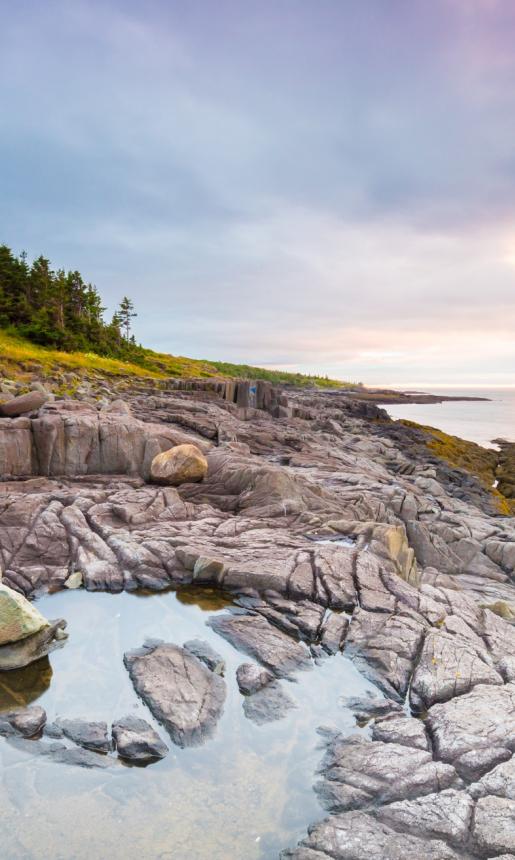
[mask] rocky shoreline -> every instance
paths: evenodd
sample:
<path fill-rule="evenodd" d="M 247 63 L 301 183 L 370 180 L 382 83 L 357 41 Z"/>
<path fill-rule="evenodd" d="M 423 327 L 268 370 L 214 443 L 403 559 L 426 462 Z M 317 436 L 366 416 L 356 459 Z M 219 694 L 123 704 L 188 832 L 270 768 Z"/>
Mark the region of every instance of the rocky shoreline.
<path fill-rule="evenodd" d="M 187 380 L 158 384 L 124 381 L 121 385 L 89 384 L 71 399 L 51 399 L 44 388 L 5 402 L 0 425 L 0 544 L 3 587 L 27 599 L 66 587 L 82 587 L 88 591 L 158 591 L 191 583 L 229 591 L 236 604 L 209 626 L 242 654 L 238 683 L 246 708 L 257 720 L 280 719 L 290 707 L 279 684 L 342 653 L 377 687 L 377 695 L 351 703 L 357 725 L 369 727 L 368 736 L 325 731 L 326 748 L 315 789 L 329 817 L 313 825 L 298 847 L 283 854 L 301 860 L 360 860 L 364 858 L 488 858 L 515 857 L 515 583 L 515 522 L 483 479 L 452 465 L 429 447 L 423 430 L 392 421 L 380 407 L 349 393 L 278 389 L 264 383 Z M 168 734 L 171 745 L 208 743 L 222 717 L 226 688 L 219 660 L 203 643 L 136 643 L 124 661 L 136 690 Z M 102 726 L 103 750 L 87 744 L 93 726 L 60 726 L 56 744 L 35 705 L 28 714 L 10 713 L 0 721 L 0 734 L 60 762 L 91 766 L 86 760 L 114 766 L 113 747 L 166 754 L 167 744 L 147 726 L 130 724 L 122 715 L 110 733 Z M 161 469 L 157 477 L 155 460 L 176 447 L 193 446 L 198 453 L 194 471 Z M 0 646 L 0 670 L 5 649 L 23 647 L 25 656 L 44 627 Z M 511 478 L 504 478 L 507 501 L 511 500 Z"/>

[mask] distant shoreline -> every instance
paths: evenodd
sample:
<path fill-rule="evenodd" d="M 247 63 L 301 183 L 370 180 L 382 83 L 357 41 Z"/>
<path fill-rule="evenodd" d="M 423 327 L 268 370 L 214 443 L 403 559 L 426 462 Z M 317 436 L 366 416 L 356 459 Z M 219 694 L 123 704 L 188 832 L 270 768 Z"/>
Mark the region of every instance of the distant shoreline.
<path fill-rule="evenodd" d="M 368 388 L 365 387 L 361 389 L 347 390 L 343 392 L 346 396 L 379 404 L 435 404 L 452 401 L 474 401 L 491 401 L 490 397 L 468 396 L 458 396 L 429 394 L 415 391 L 411 392 L 405 392 L 396 390 Z"/>

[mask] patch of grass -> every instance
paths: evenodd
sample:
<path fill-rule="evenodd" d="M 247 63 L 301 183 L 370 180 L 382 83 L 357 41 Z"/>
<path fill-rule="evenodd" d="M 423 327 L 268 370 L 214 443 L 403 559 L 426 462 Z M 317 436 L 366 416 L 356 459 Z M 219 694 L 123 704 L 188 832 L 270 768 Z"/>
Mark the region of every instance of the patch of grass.
<path fill-rule="evenodd" d="M 328 378 L 328 377 L 261 368 L 244 364 L 237 364 L 219 361 L 210 362 L 222 376 L 266 380 L 276 384 L 289 384 L 299 386 L 316 386 L 320 388 L 335 388 L 354 387 L 353 383 L 345 382 Z"/>
<path fill-rule="evenodd" d="M 273 383 L 289 384 L 302 386 L 343 387 L 350 385 L 323 377 L 269 370 L 250 366 L 221 362 L 211 362 L 155 352 L 145 348 L 135 361 L 127 362 L 98 355 L 92 352 L 65 352 L 37 345 L 11 332 L 0 330 L 0 375 L 21 379 L 28 378 L 33 371 L 40 370 L 43 375 L 54 375 L 65 371 L 75 372 L 81 375 L 96 374 L 100 376 L 129 377 L 164 379 L 169 377 L 184 378 L 214 378 L 266 379 Z"/>
<path fill-rule="evenodd" d="M 97 355 L 92 352 L 65 352 L 40 346 L 20 337 L 0 330 L 0 372 L 4 375 L 23 379 L 28 374 L 39 369 L 45 375 L 69 371 L 86 375 L 90 373 L 103 376 L 149 378 L 184 377 L 212 377 L 218 375 L 217 370 L 205 362 L 192 359 L 161 354 L 145 350 L 147 360 L 144 364 L 124 361 Z"/>

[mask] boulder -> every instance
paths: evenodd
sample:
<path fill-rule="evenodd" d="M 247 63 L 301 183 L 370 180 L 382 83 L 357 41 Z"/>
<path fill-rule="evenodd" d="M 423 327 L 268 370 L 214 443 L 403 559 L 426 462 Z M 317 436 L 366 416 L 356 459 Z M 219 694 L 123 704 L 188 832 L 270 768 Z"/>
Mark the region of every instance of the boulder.
<path fill-rule="evenodd" d="M 467 753 L 492 748 L 506 747 L 513 750 L 515 746 L 513 730 L 515 715 L 515 685 L 507 684 L 503 686 L 491 685 L 477 685 L 470 692 L 443 703 L 434 704 L 428 711 L 427 722 L 436 756 L 446 762 L 452 762 Z"/>
<path fill-rule="evenodd" d="M 112 730 L 113 739 L 120 758 L 141 763 L 163 758 L 168 752 L 168 747 L 161 739 L 155 730 L 145 720 L 132 716 L 126 716 L 113 723 Z"/>
<path fill-rule="evenodd" d="M 239 666 L 236 673 L 236 677 L 239 690 L 244 695 L 252 695 L 260 690 L 272 681 L 274 677 L 271 673 L 255 664 L 245 663 Z"/>
<path fill-rule="evenodd" d="M 192 444 L 181 444 L 159 454 L 154 457 L 151 464 L 150 477 L 153 482 L 168 485 L 179 485 L 185 483 L 201 481 L 206 475 L 208 470 L 208 462 L 198 447 Z"/>
<path fill-rule="evenodd" d="M 378 810 L 376 814 L 380 821 L 400 831 L 408 831 L 425 838 L 446 840 L 452 843 L 464 843 L 467 839 L 474 810 L 474 803 L 472 799 L 466 792 L 448 789 L 443 791 L 412 799 L 392 803 Z"/>
<path fill-rule="evenodd" d="M 24 708 L 19 708 L 0 716 L 0 734 L 7 735 L 19 735 L 26 738 L 31 738 L 40 733 L 45 725 L 46 721 L 46 712 L 41 706 L 31 706 Z"/>
<path fill-rule="evenodd" d="M 431 632 L 426 636 L 420 657 L 411 682 L 409 696 L 412 709 L 418 711 L 424 711 L 437 702 L 443 702 L 469 691 L 475 686 L 482 684 L 502 685 L 503 679 L 490 664 L 490 659 L 486 649 L 480 651 L 459 637 L 437 630 Z"/>
<path fill-rule="evenodd" d="M 7 671 L 21 669 L 41 659 L 57 648 L 63 645 L 67 635 L 64 631 L 67 623 L 63 618 L 50 623 L 40 631 L 17 642 L 0 646 L 0 671 Z"/>
<path fill-rule="evenodd" d="M 7 402 L 0 405 L 0 416 L 9 417 L 17 417 L 39 409 L 48 399 L 48 393 L 44 393 L 40 391 L 31 391 L 30 393 L 14 397 Z"/>
<path fill-rule="evenodd" d="M 21 641 L 49 626 L 47 619 L 23 596 L 4 584 L 0 582 L 0 645 Z"/>

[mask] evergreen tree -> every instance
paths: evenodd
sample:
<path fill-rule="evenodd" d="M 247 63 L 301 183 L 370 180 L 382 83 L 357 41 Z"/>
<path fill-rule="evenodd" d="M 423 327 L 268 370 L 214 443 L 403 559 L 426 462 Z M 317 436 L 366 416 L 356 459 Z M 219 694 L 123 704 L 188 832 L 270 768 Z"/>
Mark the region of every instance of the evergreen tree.
<path fill-rule="evenodd" d="M 134 306 L 132 301 L 126 296 L 124 296 L 120 304 L 119 310 L 120 324 L 125 333 L 125 339 L 128 343 L 130 340 L 131 320 L 138 315 L 134 311 Z"/>
<path fill-rule="evenodd" d="M 103 318 L 104 309 L 100 294 L 95 286 L 85 282 L 78 271 L 66 272 L 62 269 L 53 272 L 49 261 L 41 255 L 29 266 L 25 251 L 17 258 L 6 245 L 0 245 L 0 327 L 9 327 L 26 337 L 43 345 L 47 345 L 70 351 L 86 350 L 109 356 L 129 359 L 133 361 L 143 361 L 144 350 L 136 344 L 131 332 L 131 321 L 136 315 L 132 301 L 125 296 L 111 323 L 106 324 Z"/>

